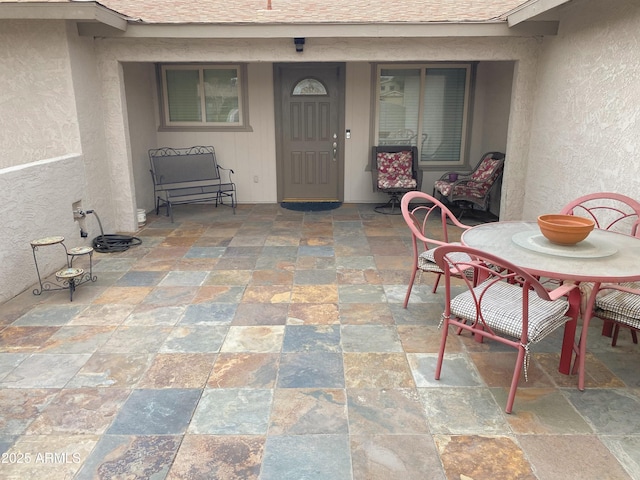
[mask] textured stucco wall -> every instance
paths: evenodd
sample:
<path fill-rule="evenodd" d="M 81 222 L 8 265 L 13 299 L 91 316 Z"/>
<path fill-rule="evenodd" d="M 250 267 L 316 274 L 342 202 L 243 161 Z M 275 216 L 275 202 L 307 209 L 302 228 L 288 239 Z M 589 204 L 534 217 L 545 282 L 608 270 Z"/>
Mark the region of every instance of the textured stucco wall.
<path fill-rule="evenodd" d="M 558 38 L 545 39 L 540 64 L 535 108 L 531 134 L 524 217 L 532 220 L 539 214 L 557 211 L 570 200 L 584 194 L 599 191 L 614 191 L 640 199 L 640 3 L 633 0 L 612 0 L 605 2 L 593 0 L 569 3 L 562 16 Z"/>
<path fill-rule="evenodd" d="M 70 56 L 71 74 L 74 90 L 76 110 L 80 134 L 80 141 L 85 173 L 85 183 L 81 201 L 84 209 L 92 209 L 97 212 L 101 220 L 105 232 L 113 233 L 115 227 L 112 188 L 109 180 L 111 176 L 110 166 L 106 159 L 105 129 L 103 121 L 104 113 L 100 84 L 100 74 L 95 58 L 94 44 L 91 39 L 78 37 L 74 23 L 67 23 L 67 39 Z M 86 221 L 86 227 L 91 239 L 99 234 L 99 228 L 96 221 Z"/>
<path fill-rule="evenodd" d="M 91 216 L 80 223 L 73 220 L 72 205 L 79 202 L 83 209 L 93 209 L 98 212 L 108 233 L 114 223 L 109 177 L 109 165 L 105 158 L 105 139 L 102 115 L 102 99 L 92 40 L 78 38 L 74 24 L 62 21 L 48 22 L 4 22 L 0 23 L 0 121 L 2 125 L 0 156 L 0 203 L 3 207 L 3 219 L 0 230 L 3 240 L 0 244 L 0 301 L 7 300 L 34 284 L 37 280 L 29 241 L 52 235 L 64 235 L 68 246 L 86 245 L 100 232 L 97 223 Z M 49 275 L 64 265 L 66 258 L 55 248 L 40 249 L 42 275 Z M 89 238 L 80 237 L 80 225 L 88 232 Z"/>
<path fill-rule="evenodd" d="M 0 124 L 3 130 L 0 140 L 0 168 L 19 165 L 80 151 L 78 125 L 75 113 L 75 103 L 70 72 L 69 55 L 66 43 L 66 28 L 64 22 L 45 22 L 0 20 Z"/>
<path fill-rule="evenodd" d="M 156 102 L 157 98 L 154 79 L 155 71 L 153 64 L 149 63 L 128 63 L 123 65 L 127 104 L 127 111 L 129 127 L 134 134 L 130 135 L 132 170 L 134 179 L 136 207 L 149 212 L 155 209 L 153 185 L 149 170 L 150 166 L 148 155 L 148 150 L 157 146 Z"/>
<path fill-rule="evenodd" d="M 0 204 L 3 212 L 0 230 L 2 237 L 0 245 L 0 303 L 9 299 L 38 282 L 30 242 L 32 240 L 55 235 L 64 235 L 68 247 L 78 246 L 86 243 L 80 238 L 78 223 L 74 221 L 71 205 L 84 195 L 84 165 L 82 157 L 78 155 L 67 155 L 0 170 Z M 39 269 L 43 277 L 51 274 L 65 265 L 66 259 L 63 249 L 58 245 L 47 247 L 41 247 L 38 252 Z"/>

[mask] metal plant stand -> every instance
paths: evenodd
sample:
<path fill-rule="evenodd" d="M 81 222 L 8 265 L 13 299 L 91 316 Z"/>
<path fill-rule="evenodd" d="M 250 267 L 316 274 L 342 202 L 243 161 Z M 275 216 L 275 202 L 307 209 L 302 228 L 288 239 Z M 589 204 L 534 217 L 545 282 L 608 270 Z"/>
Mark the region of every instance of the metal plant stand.
<path fill-rule="evenodd" d="M 67 249 L 64 243 L 64 237 L 60 236 L 51 236 L 31 241 L 30 244 L 32 249 L 35 266 L 38 278 L 39 287 L 33 290 L 33 295 L 40 295 L 44 291 L 64 290 L 68 288 L 70 295 L 70 301 L 73 301 L 73 294 L 77 286 L 90 281 L 95 282 L 98 278 L 93 276 L 92 263 L 93 248 L 84 246 Z M 64 250 L 66 259 L 67 267 L 55 273 L 56 282 L 44 280 L 43 282 L 39 269 L 37 255 L 39 248 L 54 245 L 60 245 Z M 73 262 L 76 256 L 89 255 L 89 272 L 85 272 L 83 268 L 73 268 Z"/>

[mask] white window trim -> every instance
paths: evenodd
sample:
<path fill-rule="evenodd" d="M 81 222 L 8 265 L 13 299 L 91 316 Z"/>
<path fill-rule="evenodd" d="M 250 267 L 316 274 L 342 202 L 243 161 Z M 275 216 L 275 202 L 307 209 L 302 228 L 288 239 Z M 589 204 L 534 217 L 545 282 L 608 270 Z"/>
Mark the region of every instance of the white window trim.
<path fill-rule="evenodd" d="M 157 65 L 157 73 L 159 86 L 160 122 L 160 130 L 165 131 L 169 130 L 174 131 L 251 131 L 249 124 L 247 90 L 247 69 L 245 64 L 221 64 L 209 63 L 205 64 L 195 63 L 183 64 L 168 63 Z M 179 70 L 195 70 L 199 71 L 200 80 L 199 85 L 203 85 L 204 70 L 227 69 L 236 69 L 238 86 L 238 122 L 207 122 L 205 118 L 206 113 L 205 102 L 205 97 L 200 91 L 201 113 L 203 120 L 199 122 L 179 122 L 170 120 L 166 79 L 166 70 Z"/>
<path fill-rule="evenodd" d="M 374 128 L 374 137 L 375 145 L 378 145 L 379 139 L 379 123 L 380 101 L 379 97 L 381 77 L 381 71 L 385 69 L 419 69 L 421 73 L 420 84 L 420 98 L 418 116 L 418 124 L 417 128 L 418 136 L 421 135 L 422 129 L 424 106 L 423 96 L 426 80 L 426 70 L 429 68 L 465 68 L 467 72 L 465 79 L 465 94 L 463 111 L 462 130 L 460 150 L 460 158 L 456 161 L 424 161 L 420 160 L 419 165 L 425 169 L 441 169 L 441 167 L 457 167 L 466 165 L 467 134 L 469 129 L 469 116 L 473 68 L 471 63 L 416 63 L 400 64 L 392 63 L 390 64 L 377 64 L 375 67 L 375 88 L 373 92 L 374 98 L 373 108 L 375 113 L 373 118 Z M 417 142 L 418 154 L 420 159 L 421 153 L 421 142 Z"/>

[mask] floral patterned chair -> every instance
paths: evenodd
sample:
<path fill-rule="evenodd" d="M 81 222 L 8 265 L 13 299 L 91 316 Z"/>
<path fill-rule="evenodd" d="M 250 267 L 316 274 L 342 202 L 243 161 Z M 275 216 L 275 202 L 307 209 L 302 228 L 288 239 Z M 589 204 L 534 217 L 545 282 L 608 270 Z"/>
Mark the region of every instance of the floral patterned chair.
<path fill-rule="evenodd" d="M 372 150 L 371 167 L 374 191 L 386 192 L 391 197 L 386 204 L 374 207 L 376 212 L 388 214 L 401 214 L 400 205 L 401 198 L 406 192 L 420 190 L 422 181 L 422 172 L 418 166 L 418 160 L 417 147 L 413 146 L 374 146 Z"/>
<path fill-rule="evenodd" d="M 449 204 L 461 208 L 460 219 L 465 212 L 475 208 L 485 211 L 489 211 L 492 190 L 497 181 L 501 178 L 504 165 L 505 155 L 500 152 L 489 152 L 484 154 L 475 169 L 468 173 L 464 174 L 457 172 L 447 172 L 435 182 L 433 196 Z"/>

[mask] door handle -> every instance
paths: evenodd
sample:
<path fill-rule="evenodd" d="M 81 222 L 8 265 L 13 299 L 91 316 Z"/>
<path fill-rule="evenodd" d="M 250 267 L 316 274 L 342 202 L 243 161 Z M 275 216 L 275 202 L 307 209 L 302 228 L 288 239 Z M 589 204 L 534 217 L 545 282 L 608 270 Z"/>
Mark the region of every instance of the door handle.
<path fill-rule="evenodd" d="M 336 161 L 337 153 L 337 149 L 338 145 L 337 142 L 334 141 L 332 147 L 333 145 L 333 161 Z"/>

